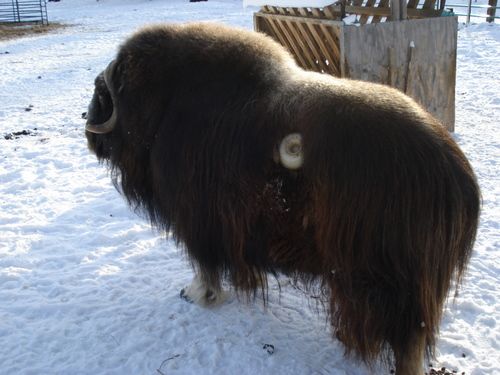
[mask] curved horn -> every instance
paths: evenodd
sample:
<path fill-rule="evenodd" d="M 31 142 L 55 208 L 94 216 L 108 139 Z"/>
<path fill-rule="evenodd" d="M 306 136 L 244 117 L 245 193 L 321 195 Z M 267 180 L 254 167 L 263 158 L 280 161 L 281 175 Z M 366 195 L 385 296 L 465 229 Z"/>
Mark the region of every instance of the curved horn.
<path fill-rule="evenodd" d="M 92 124 L 87 121 L 85 129 L 86 131 L 97 134 L 105 134 L 111 132 L 114 128 L 116 124 L 117 118 L 117 113 L 115 105 L 116 103 L 116 99 L 113 88 L 112 83 L 112 75 L 115 69 L 116 64 L 116 60 L 113 60 L 104 71 L 103 75 L 105 83 L 111 97 L 112 102 L 113 106 L 112 114 L 108 120 L 103 123 L 99 124 Z"/>
<path fill-rule="evenodd" d="M 286 136 L 281 142 L 279 149 L 279 154 L 281 163 L 285 168 L 293 170 L 300 168 L 303 164 L 302 138 L 301 134 L 297 133 L 293 133 Z"/>

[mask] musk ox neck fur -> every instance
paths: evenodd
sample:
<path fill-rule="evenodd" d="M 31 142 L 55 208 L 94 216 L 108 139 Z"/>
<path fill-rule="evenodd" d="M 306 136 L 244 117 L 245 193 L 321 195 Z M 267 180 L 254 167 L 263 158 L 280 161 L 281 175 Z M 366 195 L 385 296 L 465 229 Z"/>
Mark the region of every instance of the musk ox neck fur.
<path fill-rule="evenodd" d="M 424 352 L 432 355 L 444 303 L 450 288 L 461 280 L 469 260 L 477 228 L 480 199 L 475 176 L 465 156 L 444 128 L 412 99 L 393 89 L 370 83 L 345 80 L 301 70 L 285 50 L 269 38 L 256 33 L 214 24 L 155 25 L 138 31 L 122 45 L 113 63 L 96 79 L 94 95 L 89 110 L 86 136 L 90 150 L 109 165 L 130 205 L 144 211 L 154 225 L 172 233 L 184 246 L 197 274 L 197 290 L 219 290 L 221 278 L 230 281 L 237 292 L 252 295 L 266 289 L 268 273 L 284 273 L 309 286 L 319 288 L 335 335 L 344 343 L 347 353 L 354 354 L 369 364 L 381 358 L 395 363 L 397 374 L 421 374 Z M 300 155 L 300 162 L 292 170 L 280 163 L 279 145 L 290 133 L 299 135 L 291 151 Z"/>

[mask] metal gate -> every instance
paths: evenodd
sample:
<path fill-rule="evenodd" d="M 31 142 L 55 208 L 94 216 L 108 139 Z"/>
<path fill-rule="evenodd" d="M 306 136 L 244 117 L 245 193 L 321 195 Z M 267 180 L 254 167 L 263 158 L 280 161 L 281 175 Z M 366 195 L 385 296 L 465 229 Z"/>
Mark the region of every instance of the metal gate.
<path fill-rule="evenodd" d="M 46 25 L 48 24 L 47 9 L 45 0 L 0 0 L 0 23 L 40 23 Z"/>

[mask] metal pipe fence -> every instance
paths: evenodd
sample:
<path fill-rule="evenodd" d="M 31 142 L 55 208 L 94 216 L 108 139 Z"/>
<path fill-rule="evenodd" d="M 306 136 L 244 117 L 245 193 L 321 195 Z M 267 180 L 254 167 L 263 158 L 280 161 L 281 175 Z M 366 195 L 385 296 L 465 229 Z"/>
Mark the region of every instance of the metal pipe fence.
<path fill-rule="evenodd" d="M 494 22 L 495 19 L 500 19 L 500 16 L 497 16 L 497 10 L 500 9 L 497 5 L 497 0 L 490 0 L 488 4 L 472 4 L 472 0 L 469 0 L 469 4 L 452 4 L 446 3 L 446 8 L 453 10 L 453 15 L 467 17 L 466 23 L 469 24 L 471 17 L 480 18 L 484 18 L 488 22 Z M 473 10 L 483 10 L 486 12 L 473 12 Z M 455 8 L 459 8 L 459 12 L 455 12 Z M 464 10 L 464 12 L 460 12 L 460 8 Z"/>
<path fill-rule="evenodd" d="M 0 23 L 40 23 L 46 25 L 48 24 L 48 19 L 46 1 L 44 0 L 9 0 L 11 1 L 0 0 Z"/>

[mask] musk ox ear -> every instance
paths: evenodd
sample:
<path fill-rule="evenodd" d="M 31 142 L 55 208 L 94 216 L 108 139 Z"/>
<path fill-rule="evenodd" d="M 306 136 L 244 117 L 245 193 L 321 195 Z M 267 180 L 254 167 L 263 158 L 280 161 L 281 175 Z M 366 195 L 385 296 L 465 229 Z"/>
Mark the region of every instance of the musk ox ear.
<path fill-rule="evenodd" d="M 117 120 L 116 101 L 116 96 L 112 78 L 116 67 L 116 60 L 113 60 L 104 71 L 96 78 L 94 94 L 88 109 L 87 120 L 85 130 L 91 133 L 100 134 L 105 134 L 110 132 L 114 129 Z"/>

